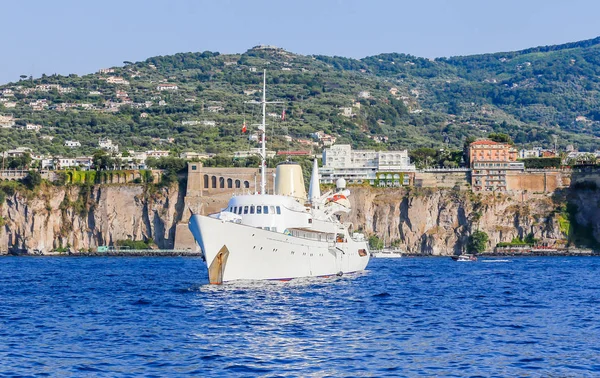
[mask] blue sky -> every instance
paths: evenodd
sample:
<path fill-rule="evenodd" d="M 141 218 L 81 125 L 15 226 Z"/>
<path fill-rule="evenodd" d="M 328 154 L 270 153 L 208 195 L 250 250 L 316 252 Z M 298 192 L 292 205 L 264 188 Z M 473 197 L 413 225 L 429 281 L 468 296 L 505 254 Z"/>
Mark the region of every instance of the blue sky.
<path fill-rule="evenodd" d="M 111 0 L 94 1 L 80 0 L 0 0 L 3 36 L 0 48 L 0 83 L 18 80 L 19 75 L 90 73 L 100 68 L 122 64 L 124 60 L 137 61 L 153 56 L 180 52 L 209 50 L 224 53 L 243 52 L 256 44 L 274 44 L 296 53 L 336 55 L 358 58 L 385 52 L 400 52 L 426 57 L 449 56 L 515 50 L 536 46 L 562 43 L 592 38 L 600 35 L 600 2 L 591 0 L 558 1 L 554 0 L 411 0 L 362 0 L 252 0 Z"/>

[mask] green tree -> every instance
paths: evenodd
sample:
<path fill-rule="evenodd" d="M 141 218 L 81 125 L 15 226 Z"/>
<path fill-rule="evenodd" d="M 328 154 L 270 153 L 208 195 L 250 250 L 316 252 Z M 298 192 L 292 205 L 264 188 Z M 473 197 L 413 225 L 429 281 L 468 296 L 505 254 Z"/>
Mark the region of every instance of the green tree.
<path fill-rule="evenodd" d="M 473 232 L 468 241 L 467 248 L 470 253 L 479 253 L 484 252 L 487 246 L 489 239 L 487 233 L 478 230 Z"/>
<path fill-rule="evenodd" d="M 108 155 L 106 151 L 102 150 L 98 150 L 93 154 L 92 158 L 93 160 L 93 165 L 96 170 L 103 170 L 107 169 L 112 168 L 112 167 L 114 163 L 114 159 L 112 159 L 110 155 Z"/>
<path fill-rule="evenodd" d="M 492 133 L 488 135 L 488 138 L 493 141 L 501 143 L 514 144 L 514 143 L 509 135 L 504 133 Z"/>
<path fill-rule="evenodd" d="M 414 150 L 410 151 L 409 155 L 411 159 L 415 164 L 419 168 L 424 168 L 429 167 L 437 161 L 437 151 L 432 148 L 428 148 L 422 147 L 424 148 L 418 148 Z"/>
<path fill-rule="evenodd" d="M 369 246 L 370 248 L 375 250 L 379 250 L 384 248 L 383 241 L 376 235 L 371 235 L 369 238 Z"/>
<path fill-rule="evenodd" d="M 28 175 L 22 180 L 23 184 L 29 189 L 32 190 L 39 186 L 42 182 L 42 178 L 39 172 L 35 171 L 29 171 Z"/>

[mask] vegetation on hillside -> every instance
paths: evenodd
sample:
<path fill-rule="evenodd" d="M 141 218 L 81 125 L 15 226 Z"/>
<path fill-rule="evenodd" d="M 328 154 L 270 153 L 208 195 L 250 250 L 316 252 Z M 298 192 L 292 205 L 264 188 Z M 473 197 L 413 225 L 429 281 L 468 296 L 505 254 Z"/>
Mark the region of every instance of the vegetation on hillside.
<path fill-rule="evenodd" d="M 0 128 L 0 148 L 32 147 L 36 153 L 72 156 L 91 153 L 97 149 L 98 137 L 110 137 L 124 150 L 168 149 L 174 152 L 191 151 L 225 153 L 257 146 L 240 130 L 244 119 L 248 125 L 259 122 L 259 107 L 247 103 L 261 98 L 262 69 L 267 69 L 268 99 L 284 102 L 269 108 L 268 135 L 270 149 L 313 149 L 306 141 L 315 130 L 337 136 L 337 143 L 349 143 L 356 147 L 384 149 L 419 148 L 460 149 L 467 137 L 485 136 L 490 133 L 506 134 L 519 146 L 550 146 L 556 134 L 560 148 L 572 143 L 585 152 L 597 149 L 600 135 L 600 112 L 597 105 L 600 98 L 600 38 L 564 45 L 541 47 L 521 51 L 430 60 L 403 54 L 382 54 L 358 60 L 340 57 L 298 55 L 279 49 L 254 48 L 242 54 L 221 54 L 214 52 L 185 53 L 150 58 L 142 62 L 128 62 L 110 72 L 78 76 L 44 75 L 37 79 L 22 77 L 19 81 L 1 86 L 0 114 L 14 116 L 17 125 L 38 124 L 43 127 L 39 132 L 18 128 Z M 65 140 L 78 140 L 83 146 L 72 149 L 64 146 Z M 158 84 L 177 84 L 178 90 L 159 90 Z M 109 77 L 122 77 L 128 84 L 107 83 Z M 458 162 L 455 158 L 439 157 L 439 164 Z M 46 100 L 42 110 L 34 110 L 35 100 Z M 45 84 L 59 84 L 60 88 L 42 89 Z M 285 108 L 287 114 L 283 121 L 280 116 Z M 255 126 L 249 126 L 250 133 L 257 131 Z"/>

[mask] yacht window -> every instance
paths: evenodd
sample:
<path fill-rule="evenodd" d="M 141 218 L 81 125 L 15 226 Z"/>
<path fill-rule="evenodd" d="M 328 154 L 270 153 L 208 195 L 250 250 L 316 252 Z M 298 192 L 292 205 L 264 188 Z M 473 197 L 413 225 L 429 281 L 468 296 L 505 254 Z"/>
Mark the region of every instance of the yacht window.
<path fill-rule="evenodd" d="M 270 206 L 270 212 L 274 214 L 275 214 L 275 207 L 274 206 Z"/>
<path fill-rule="evenodd" d="M 256 213 L 258 214 L 262 214 L 262 206 L 257 206 L 256 209 Z"/>
<path fill-rule="evenodd" d="M 264 209 L 263 213 L 266 214 L 270 213 L 269 212 L 268 209 L 269 211 L 269 207 L 267 206 L 263 206 L 263 211 Z"/>
<path fill-rule="evenodd" d="M 237 214 L 240 215 L 242 214 L 242 206 L 240 206 L 239 208 L 238 206 Z"/>
<path fill-rule="evenodd" d="M 276 208 L 277 214 L 281 214 L 281 211 L 280 206 L 277 206 Z"/>
<path fill-rule="evenodd" d="M 237 206 L 235 207 L 233 207 L 233 211 L 231 211 L 235 214 L 237 211 Z"/>
<path fill-rule="evenodd" d="M 248 214 L 248 206 L 244 206 L 244 214 Z"/>
<path fill-rule="evenodd" d="M 255 212 L 255 206 L 253 205 L 251 206 L 250 207 L 250 214 L 254 214 Z"/>

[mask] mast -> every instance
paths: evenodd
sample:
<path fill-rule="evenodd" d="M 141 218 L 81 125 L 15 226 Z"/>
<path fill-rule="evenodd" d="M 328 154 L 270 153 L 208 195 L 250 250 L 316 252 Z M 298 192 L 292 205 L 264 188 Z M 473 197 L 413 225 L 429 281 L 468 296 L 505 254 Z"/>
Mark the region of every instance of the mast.
<path fill-rule="evenodd" d="M 266 185 L 266 141 L 265 137 L 266 133 L 266 69 L 264 69 L 263 74 L 263 88 L 262 111 L 262 121 L 261 154 L 261 174 L 260 193 L 265 195 Z"/>
<path fill-rule="evenodd" d="M 266 191 L 266 104 L 279 104 L 284 102 L 276 101 L 266 102 L 266 69 L 264 69 L 263 74 L 263 84 L 262 99 L 260 102 L 254 101 L 249 101 L 245 103 L 258 104 L 262 104 L 262 123 L 258 125 L 258 129 L 262 132 L 261 139 L 261 146 L 260 150 L 261 164 L 260 171 L 261 169 L 260 193 L 265 195 Z"/>

